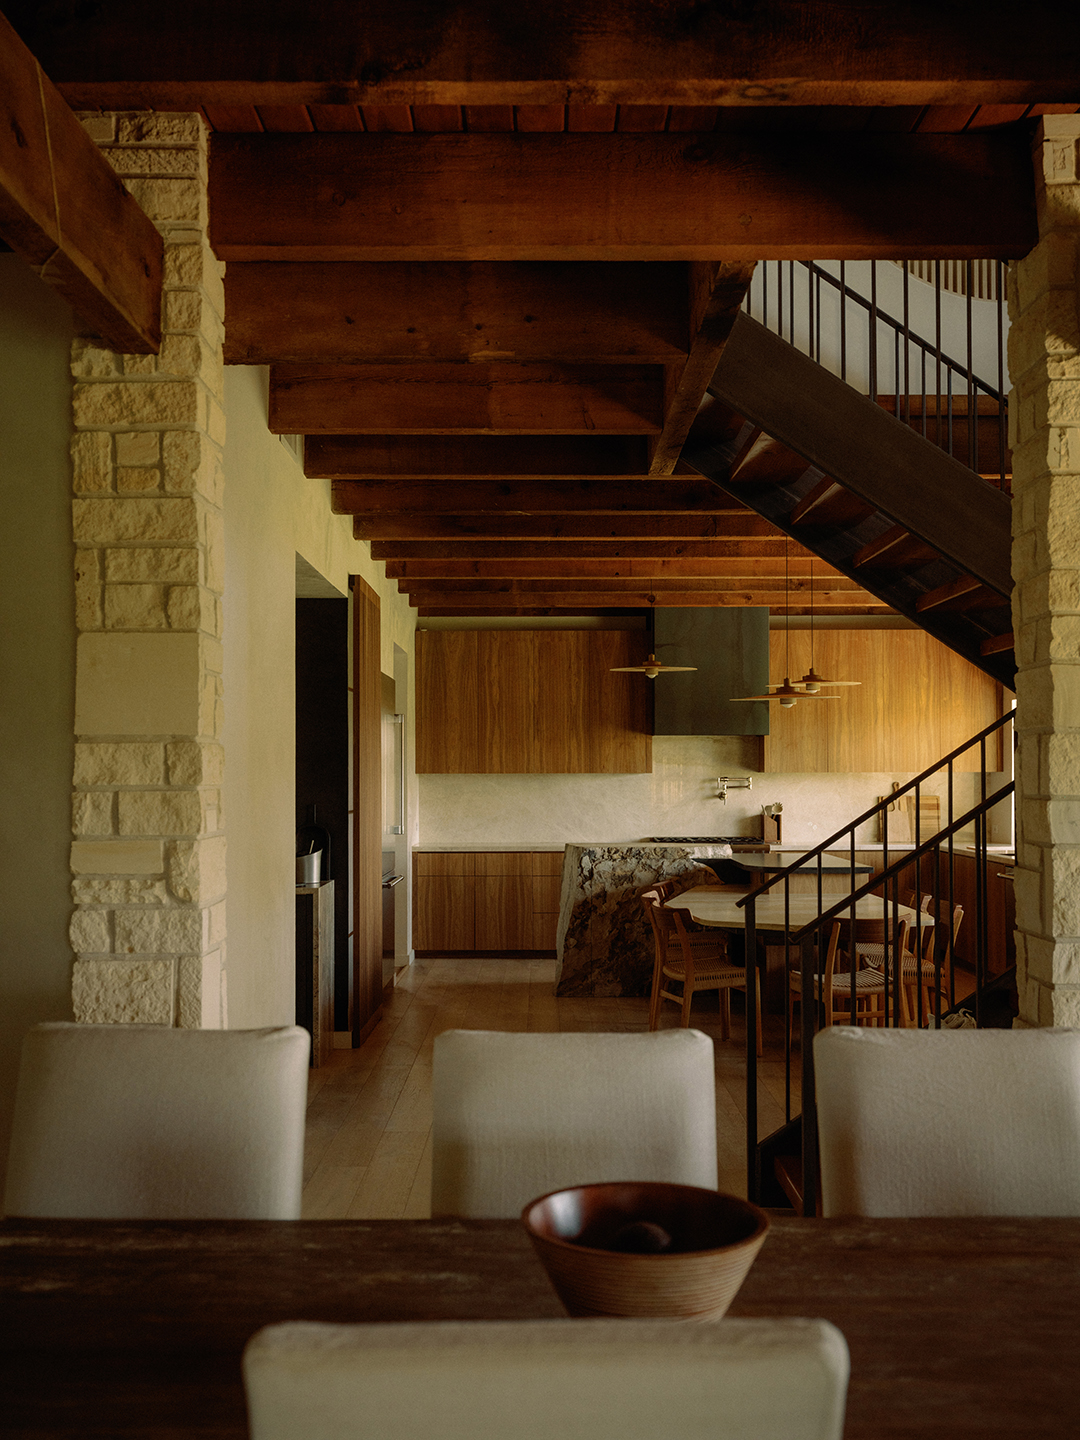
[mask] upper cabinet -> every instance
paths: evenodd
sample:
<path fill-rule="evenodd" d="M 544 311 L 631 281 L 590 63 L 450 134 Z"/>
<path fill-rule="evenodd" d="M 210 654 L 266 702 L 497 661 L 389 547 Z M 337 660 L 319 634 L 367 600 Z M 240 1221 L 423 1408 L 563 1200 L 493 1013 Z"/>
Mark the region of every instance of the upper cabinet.
<path fill-rule="evenodd" d="M 611 673 L 611 667 L 639 663 L 647 651 L 643 632 L 583 630 L 426 630 L 416 634 L 417 715 L 416 728 L 416 768 L 418 773 L 649 773 L 652 767 L 648 681 L 641 675 Z"/>
<path fill-rule="evenodd" d="M 654 697 L 654 735 L 699 736 L 767 735 L 769 731 L 769 704 L 732 703 L 732 697 L 762 694 L 769 678 L 769 611 L 767 607 L 685 608 L 657 608 L 654 613 L 654 651 L 663 664 L 693 666 L 695 671 L 657 678 Z"/>
<path fill-rule="evenodd" d="M 813 668 L 827 680 L 860 681 L 859 685 L 826 692 L 838 696 L 833 700 L 799 700 L 791 710 L 772 704 L 771 730 L 764 743 L 766 772 L 921 772 L 1003 714 L 1003 687 L 921 630 L 818 630 L 813 636 Z M 811 668 L 811 632 L 800 630 L 771 632 L 772 680 L 788 674 L 794 683 Z M 991 770 L 1003 769 L 1000 733 L 988 742 L 987 762 Z M 980 765 L 978 748 L 957 762 L 958 770 L 976 770 Z"/>

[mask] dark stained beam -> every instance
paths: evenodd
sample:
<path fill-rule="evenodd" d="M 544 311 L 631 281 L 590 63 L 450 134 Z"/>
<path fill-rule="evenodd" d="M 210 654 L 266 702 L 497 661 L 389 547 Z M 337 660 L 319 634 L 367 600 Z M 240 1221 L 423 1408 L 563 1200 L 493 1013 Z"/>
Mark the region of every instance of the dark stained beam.
<path fill-rule="evenodd" d="M 559 480 L 537 481 L 517 477 L 501 481 L 479 481 L 446 482 L 399 479 L 387 481 L 332 481 L 332 506 L 334 513 L 357 515 L 387 513 L 400 516 L 408 514 L 521 514 L 558 515 L 568 512 L 648 515 L 673 510 L 710 510 L 716 508 L 717 487 L 705 480 L 666 479 L 631 481 L 585 480 Z"/>
<path fill-rule="evenodd" d="M 681 510 L 643 514 L 578 512 L 526 514 L 506 513 L 449 513 L 427 510 L 407 512 L 394 508 L 356 513 L 349 510 L 347 492 L 337 498 L 338 513 L 354 513 L 353 532 L 356 540 L 396 542 L 426 539 L 443 542 L 509 539 L 539 544 L 552 541 L 602 539 L 617 541 L 706 540 L 716 536 L 743 538 L 775 537 L 781 533 L 774 525 L 745 508 L 710 508 L 693 512 Z"/>
<path fill-rule="evenodd" d="M 952 258 L 1025 255 L 1037 238 L 1033 178 L 1027 134 L 1007 130 L 951 135 L 843 133 L 823 144 L 819 135 L 633 134 L 216 134 L 210 171 L 211 240 L 220 258 L 234 261 L 643 261 L 778 259 Z"/>
<path fill-rule="evenodd" d="M 753 277 L 755 261 L 733 261 L 714 266 L 698 263 L 690 265 L 692 341 L 689 357 L 682 367 L 666 405 L 663 430 L 655 446 L 650 467 L 650 475 L 672 474 L 680 457 L 681 450 L 718 363 Z"/>
<path fill-rule="evenodd" d="M 409 591 L 411 604 L 421 609 L 434 606 L 455 606 L 467 613 L 521 605 L 577 611 L 616 608 L 646 608 L 656 606 L 765 606 L 781 613 L 788 613 L 783 592 L 757 588 L 664 590 L 645 584 L 633 589 L 603 591 L 596 589 L 526 589 L 516 586 L 496 591 L 473 590 L 453 591 L 434 584 L 429 590 Z M 815 611 L 846 611 L 854 607 L 861 613 L 891 613 L 890 608 L 864 591 L 858 589 L 839 593 L 827 592 L 815 593 Z M 806 604 L 791 609 L 790 614 L 803 613 Z"/>
<path fill-rule="evenodd" d="M 349 436 L 308 435 L 305 444 L 305 473 L 311 477 L 339 479 L 441 478 L 524 476 L 544 477 L 645 476 L 648 466 L 646 436 L 592 436 L 535 435 L 521 436 Z"/>
<path fill-rule="evenodd" d="M 385 565 L 387 578 L 422 584 L 429 581 L 482 579 L 548 580 L 661 580 L 684 576 L 703 581 L 710 578 L 748 582 L 759 577 L 782 581 L 786 573 L 794 578 L 810 575 L 810 558 L 789 559 L 785 570 L 785 557 L 725 557 L 721 556 L 664 558 L 656 557 L 612 559 L 600 558 L 565 558 L 550 556 L 550 547 L 545 547 L 539 556 L 481 560 L 472 558 L 449 560 L 388 560 Z M 815 577 L 827 581 L 839 577 L 839 572 L 820 562 L 815 567 Z"/>
<path fill-rule="evenodd" d="M 334 434 L 524 434 L 615 435 L 660 433 L 663 416 L 664 373 L 660 366 L 568 366 L 495 362 L 479 364 L 435 364 L 347 366 L 275 366 L 271 371 L 269 427 L 275 433 Z"/>
<path fill-rule="evenodd" d="M 122 353 L 156 353 L 160 349 L 163 242 L 156 228 L 132 198 L 24 44 L 0 14 L 0 234 L 111 348 Z"/>
<path fill-rule="evenodd" d="M 275 263 L 229 264 L 224 280 L 228 323 L 225 340 L 225 363 L 244 364 L 521 360 L 608 364 L 628 362 L 665 364 L 686 362 L 689 332 L 686 273 L 682 265 L 578 263 Z"/>
<path fill-rule="evenodd" d="M 41 4 L 41 0 L 9 0 L 6 10 L 78 106 L 191 108 L 207 102 L 254 105 L 328 103 L 482 105 L 644 104 L 899 105 L 1060 102 L 1076 99 L 1080 25 L 1075 8 L 1053 0 L 988 0 L 981 5 L 928 6 L 909 0 L 879 6 L 847 5 L 831 0 L 760 0 L 752 5 L 703 5 L 686 0 L 641 4 L 600 0 L 584 5 L 496 5 L 480 0 L 451 5 L 408 0 L 321 0 L 315 25 L 308 0 L 190 0 L 184 7 L 146 6 L 145 0 L 111 0 L 108 5 Z"/>
<path fill-rule="evenodd" d="M 744 557 L 749 564 L 769 560 L 782 565 L 786 546 L 793 566 L 810 553 L 782 538 L 691 540 L 451 540 L 379 540 L 369 543 L 373 561 L 428 564 L 513 563 L 524 560 L 542 563 L 550 561 L 602 562 L 711 561 Z M 821 572 L 821 562 L 817 562 L 816 574 Z"/>
<path fill-rule="evenodd" d="M 788 599 L 810 601 L 811 590 L 808 582 L 780 576 L 737 577 L 641 576 L 539 576 L 535 578 L 500 577 L 398 579 L 398 591 L 404 594 L 434 590 L 450 595 L 484 595 L 548 593 L 567 591 L 583 594 L 591 592 L 610 594 L 637 593 L 646 588 L 658 594 L 673 592 L 684 593 L 740 594 L 749 589 L 772 597 L 768 604 Z M 831 580 L 828 588 L 813 587 L 815 605 L 821 596 L 823 604 L 840 603 L 869 603 L 873 598 L 860 585 L 849 579 L 838 577 Z M 846 596 L 846 601 L 837 602 L 836 595 Z"/>

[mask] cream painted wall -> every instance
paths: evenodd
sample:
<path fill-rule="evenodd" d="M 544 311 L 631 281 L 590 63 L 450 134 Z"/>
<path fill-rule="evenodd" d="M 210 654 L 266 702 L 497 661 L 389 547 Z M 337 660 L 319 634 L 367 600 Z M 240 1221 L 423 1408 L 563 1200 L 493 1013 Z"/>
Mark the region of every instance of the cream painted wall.
<path fill-rule="evenodd" d="M 653 741 L 654 773 L 641 775 L 419 775 L 421 845 L 486 844 L 561 845 L 571 842 L 618 842 L 658 835 L 683 836 L 760 833 L 761 805 L 782 802 L 784 844 L 818 844 L 890 791 L 894 780 L 906 783 L 911 774 L 765 774 L 758 771 L 760 742 L 750 737 L 657 737 Z M 716 777 L 751 774 L 753 789 L 731 791 L 723 804 L 716 797 Z M 974 776 L 957 776 L 956 797 L 960 805 L 974 803 Z M 1008 839 L 1007 805 L 998 806 L 1002 834 L 995 830 L 990 838 Z M 873 828 L 858 836 L 869 843 L 879 839 Z M 944 778 L 926 787 L 932 792 L 944 787 Z"/>
<path fill-rule="evenodd" d="M 72 1019 L 70 992 L 72 957 L 66 932 L 71 911 L 69 862 L 73 757 L 75 627 L 69 441 L 71 430 L 70 346 L 74 327 L 70 309 L 15 254 L 0 254 L 0 573 L 0 911 L 0 1173 L 5 1165 L 15 1077 L 23 1034 L 34 1022 Z"/>
<path fill-rule="evenodd" d="M 414 613 L 370 557 L 368 545 L 352 540 L 350 520 L 330 513 L 329 482 L 306 478 L 291 452 L 267 428 L 267 371 L 230 366 L 226 371 L 225 525 L 226 569 L 224 608 L 225 772 L 224 803 L 228 853 L 227 941 L 228 1021 L 231 1028 L 286 1023 L 293 1019 L 295 773 L 294 642 L 295 557 L 297 553 L 344 595 L 350 574 L 360 574 L 380 595 L 382 611 L 382 669 L 393 676 L 395 642 L 412 660 Z"/>

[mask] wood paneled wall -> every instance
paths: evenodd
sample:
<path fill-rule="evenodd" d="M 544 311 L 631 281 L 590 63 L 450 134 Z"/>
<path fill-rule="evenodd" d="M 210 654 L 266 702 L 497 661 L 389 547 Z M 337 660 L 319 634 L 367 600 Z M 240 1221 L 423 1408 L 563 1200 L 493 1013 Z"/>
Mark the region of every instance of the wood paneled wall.
<path fill-rule="evenodd" d="M 813 637 L 813 668 L 826 679 L 857 680 L 862 684 L 833 691 L 839 699 L 799 701 L 791 710 L 770 704 L 770 733 L 765 742 L 765 770 L 774 773 L 837 772 L 920 772 L 1000 716 L 1004 707 L 1002 686 L 921 630 L 818 630 Z M 808 630 L 773 630 L 770 637 L 771 680 L 780 680 L 787 673 L 795 683 L 811 666 L 811 638 Z M 988 745 L 987 762 L 991 770 L 1003 768 L 1000 736 Z M 981 767 L 977 748 L 957 762 L 957 770 L 976 770 Z"/>
<path fill-rule="evenodd" d="M 644 658 L 645 640 L 640 632 L 547 630 L 435 631 L 417 632 L 417 773 L 650 773 L 652 765 L 648 683 L 642 676 L 612 673 L 613 666 L 637 663 Z"/>

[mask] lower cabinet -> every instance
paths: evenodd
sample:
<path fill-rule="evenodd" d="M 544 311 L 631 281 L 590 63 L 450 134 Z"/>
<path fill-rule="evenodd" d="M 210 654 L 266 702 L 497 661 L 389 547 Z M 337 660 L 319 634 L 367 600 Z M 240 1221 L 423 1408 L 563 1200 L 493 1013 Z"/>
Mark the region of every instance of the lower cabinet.
<path fill-rule="evenodd" d="M 555 949 L 564 852 L 420 852 L 414 852 L 414 948 L 418 951 L 508 952 Z"/>

